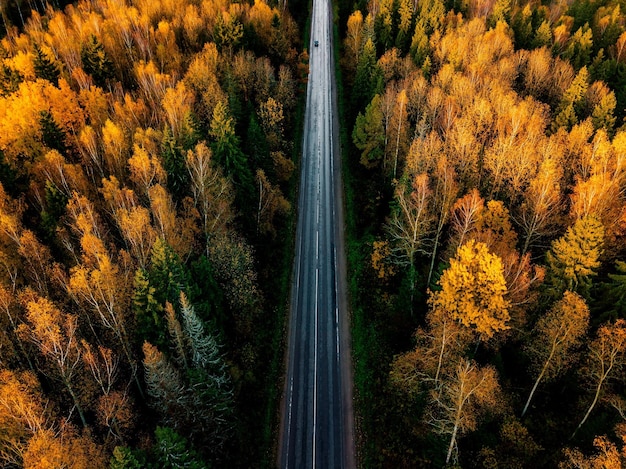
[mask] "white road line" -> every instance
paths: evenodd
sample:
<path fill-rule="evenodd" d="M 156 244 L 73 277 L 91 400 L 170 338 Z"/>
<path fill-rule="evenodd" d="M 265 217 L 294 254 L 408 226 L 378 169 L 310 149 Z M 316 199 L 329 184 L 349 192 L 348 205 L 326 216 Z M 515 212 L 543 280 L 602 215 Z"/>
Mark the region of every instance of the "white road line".
<path fill-rule="evenodd" d="M 317 348 L 318 326 L 318 286 L 319 268 L 316 268 L 315 287 L 315 313 L 314 328 L 315 332 L 314 345 L 314 385 L 313 408 L 313 420 L 312 463 L 312 467 L 316 468 L 316 420 L 317 414 L 316 410 L 317 406 Z"/>
<path fill-rule="evenodd" d="M 290 383 L 289 396 L 288 413 L 287 436 L 287 447 L 286 456 L 285 467 L 289 467 L 289 456 L 290 454 L 289 447 L 291 428 L 292 414 L 293 392 L 293 374 L 291 377 Z"/>

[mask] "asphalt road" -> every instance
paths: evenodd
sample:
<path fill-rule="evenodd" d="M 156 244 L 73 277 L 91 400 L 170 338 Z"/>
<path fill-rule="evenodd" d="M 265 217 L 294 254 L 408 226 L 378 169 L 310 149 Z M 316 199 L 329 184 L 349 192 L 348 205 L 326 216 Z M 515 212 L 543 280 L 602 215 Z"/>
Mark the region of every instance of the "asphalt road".
<path fill-rule="evenodd" d="M 313 0 L 308 86 L 298 207 L 298 218 L 289 328 L 287 367 L 281 424 L 279 466 L 285 468 L 355 468 L 351 370 L 345 293 L 345 257 L 343 251 L 343 219 L 337 135 L 332 38 L 329 0 Z"/>

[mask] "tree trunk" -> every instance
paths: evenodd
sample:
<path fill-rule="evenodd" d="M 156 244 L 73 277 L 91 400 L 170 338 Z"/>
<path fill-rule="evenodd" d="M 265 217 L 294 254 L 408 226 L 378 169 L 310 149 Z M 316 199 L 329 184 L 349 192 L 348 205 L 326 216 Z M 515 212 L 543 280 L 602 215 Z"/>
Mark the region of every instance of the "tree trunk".
<path fill-rule="evenodd" d="M 435 385 L 437 385 L 439 379 L 439 375 L 441 370 L 446 341 L 446 323 L 444 318 L 443 332 L 442 335 L 442 342 L 439 356 L 437 369 L 435 379 Z"/>
<path fill-rule="evenodd" d="M 77 410 L 82 423 L 83 427 L 87 428 L 87 423 L 81 406 L 80 405 L 77 397 L 72 388 L 71 384 L 67 381 L 65 381 L 65 384 L 73 400 L 75 406 Z"/>
<path fill-rule="evenodd" d="M 432 276 L 432 272 L 433 272 L 436 255 L 437 250 L 438 246 L 438 243 L 441 231 L 442 230 L 438 229 L 437 232 L 435 239 L 434 244 L 429 271 L 428 277 L 426 285 L 429 287 Z"/>
<path fill-rule="evenodd" d="M 547 369 L 547 367 L 553 355 L 554 351 L 554 346 L 550 355 L 546 361 L 537 379 L 534 384 L 520 417 L 524 417 L 527 410 L 535 392 Z"/>
<path fill-rule="evenodd" d="M 448 465 L 455 445 L 456 437 L 458 430 L 458 423 L 455 423 L 448 449 L 446 460 L 446 465 Z"/>
<path fill-rule="evenodd" d="M 597 403 L 601 391 L 602 385 L 608 373 L 607 371 L 600 380 L 596 389 L 595 395 L 593 400 L 585 415 L 575 430 L 570 437 L 570 439 L 574 438 L 577 432 L 587 420 L 590 414 Z"/>

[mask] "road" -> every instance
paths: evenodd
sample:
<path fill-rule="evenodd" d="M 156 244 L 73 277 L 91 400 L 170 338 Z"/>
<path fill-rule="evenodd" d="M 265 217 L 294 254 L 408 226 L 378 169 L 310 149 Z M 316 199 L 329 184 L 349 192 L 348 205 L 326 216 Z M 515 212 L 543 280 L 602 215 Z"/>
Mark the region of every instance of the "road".
<path fill-rule="evenodd" d="M 279 466 L 283 468 L 356 468 L 355 460 L 349 328 L 347 315 L 341 174 L 337 135 L 337 120 L 330 5 L 329 0 L 313 0 L 308 85 L 298 206 L 298 215 L 289 329 L 287 368 L 281 420 Z"/>

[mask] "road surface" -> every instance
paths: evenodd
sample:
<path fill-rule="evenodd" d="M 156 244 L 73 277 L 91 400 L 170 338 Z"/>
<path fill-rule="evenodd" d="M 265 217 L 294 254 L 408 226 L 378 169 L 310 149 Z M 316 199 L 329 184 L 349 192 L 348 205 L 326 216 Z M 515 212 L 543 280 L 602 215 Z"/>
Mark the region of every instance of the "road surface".
<path fill-rule="evenodd" d="M 337 138 L 337 121 L 330 6 L 329 0 L 313 0 L 308 84 L 298 209 L 298 216 L 290 315 L 286 379 L 281 420 L 279 466 L 283 468 L 355 468 L 354 432 L 352 406 L 352 384 L 345 286 L 345 256 L 343 250 L 343 213 L 339 156 Z"/>

